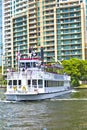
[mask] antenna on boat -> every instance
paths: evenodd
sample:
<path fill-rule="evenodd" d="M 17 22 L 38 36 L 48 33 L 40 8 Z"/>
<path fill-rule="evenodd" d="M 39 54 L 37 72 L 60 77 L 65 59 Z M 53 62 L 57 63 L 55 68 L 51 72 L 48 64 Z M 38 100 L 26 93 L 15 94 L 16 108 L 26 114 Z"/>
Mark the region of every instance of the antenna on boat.
<path fill-rule="evenodd" d="M 43 52 L 44 48 L 42 46 L 41 49 L 41 56 L 42 64 L 43 66 L 44 58 L 44 50 Z"/>
<path fill-rule="evenodd" d="M 20 46 L 18 46 L 17 58 L 18 62 L 18 73 L 19 71 L 19 64 L 21 55 L 20 52 Z"/>

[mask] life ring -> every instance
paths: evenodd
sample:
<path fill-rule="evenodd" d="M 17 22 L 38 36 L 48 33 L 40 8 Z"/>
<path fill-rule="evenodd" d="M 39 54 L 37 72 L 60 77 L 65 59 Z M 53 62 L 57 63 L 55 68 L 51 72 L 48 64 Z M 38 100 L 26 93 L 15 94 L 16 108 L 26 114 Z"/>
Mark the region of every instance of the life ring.
<path fill-rule="evenodd" d="M 22 91 L 26 92 L 24 91 L 26 91 L 26 87 L 24 85 L 22 88 Z"/>
<path fill-rule="evenodd" d="M 17 86 L 13 86 L 14 91 L 18 90 L 17 89 Z"/>

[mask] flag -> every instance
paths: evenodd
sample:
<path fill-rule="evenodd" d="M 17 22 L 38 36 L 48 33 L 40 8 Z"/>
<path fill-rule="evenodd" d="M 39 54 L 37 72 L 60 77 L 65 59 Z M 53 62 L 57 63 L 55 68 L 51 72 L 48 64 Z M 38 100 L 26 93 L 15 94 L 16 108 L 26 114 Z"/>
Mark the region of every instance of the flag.
<path fill-rule="evenodd" d="M 35 57 L 37 54 L 33 48 L 34 47 L 30 47 L 29 50 L 30 55 L 31 53 L 31 57 Z"/>
<path fill-rule="evenodd" d="M 31 54 L 32 57 L 34 57 L 38 54 L 33 50 Z"/>

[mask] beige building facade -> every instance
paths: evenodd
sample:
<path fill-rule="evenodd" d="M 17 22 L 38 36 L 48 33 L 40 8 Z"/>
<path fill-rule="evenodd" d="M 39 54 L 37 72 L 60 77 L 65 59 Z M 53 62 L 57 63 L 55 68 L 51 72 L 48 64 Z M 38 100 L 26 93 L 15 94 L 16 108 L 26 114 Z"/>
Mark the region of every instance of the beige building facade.
<path fill-rule="evenodd" d="M 44 62 L 49 62 L 61 60 L 68 60 L 71 58 L 76 58 L 83 59 L 83 60 L 87 59 L 86 48 L 86 1 L 84 0 L 20 0 L 3 0 L 3 41 L 4 49 L 2 65 L 3 70 L 3 74 L 5 74 L 8 67 L 9 69 L 13 68 L 17 69 L 18 65 L 17 58 L 17 54 L 20 50 L 21 57 L 25 57 L 29 56 L 29 49 L 30 47 L 34 49 L 38 54 L 39 57 L 40 55 L 40 48 L 44 46 Z"/>

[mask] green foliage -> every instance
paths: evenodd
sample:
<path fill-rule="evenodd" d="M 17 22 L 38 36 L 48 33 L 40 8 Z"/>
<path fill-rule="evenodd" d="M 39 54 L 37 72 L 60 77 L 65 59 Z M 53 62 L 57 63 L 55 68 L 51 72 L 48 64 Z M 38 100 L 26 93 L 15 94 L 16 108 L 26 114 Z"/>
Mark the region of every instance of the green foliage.
<path fill-rule="evenodd" d="M 67 60 L 62 61 L 62 64 L 64 68 L 64 72 L 65 72 L 71 76 L 71 85 L 74 86 L 74 87 L 79 85 L 79 80 L 83 80 L 83 81 L 87 80 L 87 61 L 85 60 L 80 60 L 76 58 L 71 58 L 73 59 Z"/>
<path fill-rule="evenodd" d="M 72 78 L 71 76 L 71 86 L 74 87 L 72 86 L 76 87 L 80 85 L 79 83 L 79 79 L 77 78 L 72 77 L 74 78 Z"/>
<path fill-rule="evenodd" d="M 46 69 L 45 67 L 45 71 L 50 72 L 58 73 L 59 74 L 63 74 L 63 68 L 59 68 L 51 66 L 54 64 L 55 65 L 59 65 L 59 62 L 50 62 L 49 64 L 48 62 Z"/>

